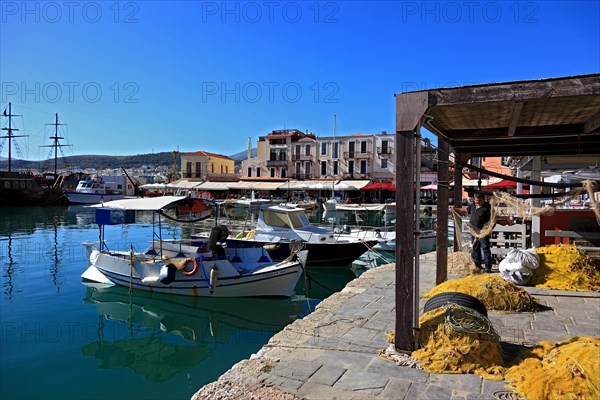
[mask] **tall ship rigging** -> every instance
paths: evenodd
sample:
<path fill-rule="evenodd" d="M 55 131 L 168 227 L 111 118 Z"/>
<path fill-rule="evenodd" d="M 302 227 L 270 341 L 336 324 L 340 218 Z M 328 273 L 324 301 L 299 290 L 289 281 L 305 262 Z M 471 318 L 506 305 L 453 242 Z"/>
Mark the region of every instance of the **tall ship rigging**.
<path fill-rule="evenodd" d="M 66 200 L 62 188 L 63 176 L 58 174 L 57 167 L 57 152 L 58 148 L 66 145 L 60 144 L 59 140 L 64 138 L 58 135 L 58 126 L 63 125 L 58 123 L 58 114 L 56 114 L 54 136 L 49 137 L 55 141 L 50 145 L 41 147 L 54 147 L 55 151 L 54 156 L 54 172 L 41 175 L 35 175 L 29 171 L 16 171 L 13 166 L 13 155 L 12 153 L 13 145 L 18 149 L 13 141 L 19 137 L 25 137 L 28 135 L 17 135 L 14 133 L 20 131 L 13 125 L 13 117 L 20 116 L 12 113 L 12 104 L 10 102 L 2 114 L 2 116 L 8 119 L 6 127 L 2 127 L 3 134 L 0 138 L 2 142 L 0 149 L 7 143 L 8 149 L 7 169 L 0 171 L 0 205 L 14 205 L 18 206 L 64 204 Z"/>

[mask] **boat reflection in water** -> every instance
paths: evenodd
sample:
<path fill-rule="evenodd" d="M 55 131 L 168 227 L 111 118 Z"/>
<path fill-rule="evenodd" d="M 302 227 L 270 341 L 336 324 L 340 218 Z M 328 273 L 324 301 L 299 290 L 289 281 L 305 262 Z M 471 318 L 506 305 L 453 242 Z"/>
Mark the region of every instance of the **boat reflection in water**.
<path fill-rule="evenodd" d="M 187 373 L 187 380 L 195 385 L 201 385 L 215 380 L 230 367 L 230 360 L 238 360 L 249 357 L 251 353 L 258 350 L 277 332 L 290 323 L 306 314 L 304 302 L 287 299 L 235 299 L 221 298 L 217 299 L 167 295 L 136 290 L 131 296 L 126 287 L 107 287 L 87 282 L 86 295 L 82 302 L 96 306 L 98 314 L 97 339 L 82 347 L 83 355 L 98 358 L 100 369 L 116 369 L 129 368 L 149 381 L 164 382 L 182 372 Z"/>

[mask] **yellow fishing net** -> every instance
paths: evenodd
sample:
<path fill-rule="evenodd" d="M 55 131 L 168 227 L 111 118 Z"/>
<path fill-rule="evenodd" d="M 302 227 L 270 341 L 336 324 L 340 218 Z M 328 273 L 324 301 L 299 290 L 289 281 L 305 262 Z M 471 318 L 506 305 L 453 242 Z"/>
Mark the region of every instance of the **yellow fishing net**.
<path fill-rule="evenodd" d="M 534 298 L 524 289 L 516 285 L 506 281 L 497 275 L 473 275 L 459 279 L 449 280 L 438 285 L 422 296 L 426 299 L 442 292 L 459 292 L 467 294 L 477 298 L 485 305 L 487 310 L 508 311 L 528 311 L 535 310 L 538 305 Z"/>
<path fill-rule="evenodd" d="M 453 304 L 449 304 L 423 314 L 419 319 L 419 339 L 422 347 L 412 353 L 412 357 L 418 359 L 422 368 L 429 372 L 462 374 L 463 373 L 476 373 L 488 379 L 501 380 L 504 370 L 502 366 L 503 361 L 500 349 L 499 336 L 487 318 L 472 310 Z"/>
<path fill-rule="evenodd" d="M 600 270 L 599 266 L 594 264 L 590 257 L 581 252 L 574 244 L 562 244 L 560 245 L 554 245 L 538 248 L 536 250 L 540 257 L 540 266 L 534 270 L 534 274 L 530 283 L 534 286 L 568 290 L 600 291 Z"/>
<path fill-rule="evenodd" d="M 592 337 L 576 337 L 558 343 L 548 342 L 542 342 L 527 352 L 518 363 L 507 371 L 505 378 L 513 386 L 518 394 L 530 400 L 561 399 L 600 399 L 600 339 Z"/>

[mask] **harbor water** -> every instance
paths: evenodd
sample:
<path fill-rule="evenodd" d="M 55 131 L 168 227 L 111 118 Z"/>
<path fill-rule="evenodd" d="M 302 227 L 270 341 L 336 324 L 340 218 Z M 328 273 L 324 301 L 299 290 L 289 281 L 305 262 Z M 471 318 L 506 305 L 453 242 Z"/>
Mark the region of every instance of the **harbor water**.
<path fill-rule="evenodd" d="M 94 210 L 81 206 L 65 207 L 0 207 L 1 320 L 0 395 L 2 399 L 102 399 L 111 398 L 143 399 L 188 398 L 202 386 L 215 380 L 234 364 L 256 352 L 277 332 L 290 323 L 310 312 L 320 300 L 343 288 L 356 275 L 348 268 L 322 268 L 310 272 L 311 280 L 301 278 L 293 299 L 218 299 L 163 295 L 137 291 L 130 294 L 126 287 L 100 287 L 84 284 L 80 276 L 87 266 L 82 242 L 98 240 L 98 230 L 94 220 Z M 106 227 L 105 235 L 110 249 L 125 250 L 133 243 L 136 250 L 143 250 L 150 240 L 151 218 L 135 224 Z M 163 221 L 163 238 L 182 238 L 182 226 Z"/>

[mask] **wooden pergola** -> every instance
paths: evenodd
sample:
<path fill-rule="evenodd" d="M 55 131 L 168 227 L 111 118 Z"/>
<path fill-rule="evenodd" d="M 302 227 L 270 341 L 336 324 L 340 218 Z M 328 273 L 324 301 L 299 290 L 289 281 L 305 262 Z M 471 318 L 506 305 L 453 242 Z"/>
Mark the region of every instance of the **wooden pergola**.
<path fill-rule="evenodd" d="M 547 156 L 570 155 L 593 156 L 600 160 L 600 74 L 587 75 L 528 81 L 521 81 L 407 92 L 396 95 L 397 190 L 396 195 L 396 327 L 395 345 L 398 350 L 410 352 L 416 349 L 415 330 L 417 326 L 418 280 L 414 265 L 418 265 L 418 254 L 415 250 L 415 207 L 413 182 L 419 166 L 415 162 L 421 126 L 425 127 L 438 136 L 438 220 L 448 220 L 448 169 L 450 147 L 457 160 L 466 161 L 472 157 L 499 156 Z M 447 277 L 448 224 L 438 224 L 436 283 L 442 283 Z M 460 206 L 462 168 L 457 165 L 454 170 L 455 176 L 454 205 Z"/>

